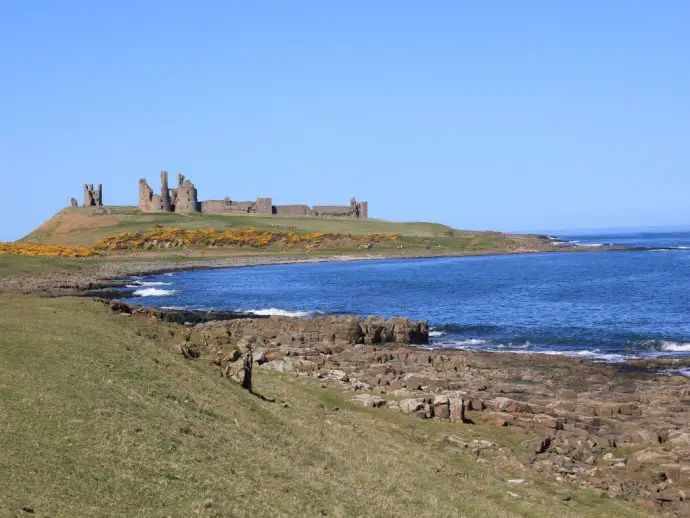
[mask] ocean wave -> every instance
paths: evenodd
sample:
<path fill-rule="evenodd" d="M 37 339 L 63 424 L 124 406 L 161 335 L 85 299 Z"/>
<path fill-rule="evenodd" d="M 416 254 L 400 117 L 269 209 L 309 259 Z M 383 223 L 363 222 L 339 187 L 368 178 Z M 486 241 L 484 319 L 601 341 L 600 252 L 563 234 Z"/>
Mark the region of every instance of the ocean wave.
<path fill-rule="evenodd" d="M 531 353 L 558 356 L 567 356 L 588 359 L 595 361 L 601 361 L 611 363 L 617 363 L 622 362 L 628 359 L 635 358 L 635 356 L 612 353 L 608 353 L 602 352 L 598 349 L 588 349 L 584 350 L 547 350 L 543 351 L 539 350 L 521 351 L 512 351 L 510 352 L 523 353 Z"/>
<path fill-rule="evenodd" d="M 463 349 L 474 348 L 485 344 L 489 342 L 488 340 L 485 340 L 473 338 L 472 339 L 456 340 L 450 340 L 434 342 L 434 346 L 440 346 L 446 348 L 459 349 Z"/>
<path fill-rule="evenodd" d="M 506 344 L 499 344 L 495 347 L 498 349 L 511 349 L 523 350 L 532 347 L 532 344 L 528 341 L 525 342 L 521 344 L 515 344 L 511 342 L 510 342 Z"/>
<path fill-rule="evenodd" d="M 441 330 L 437 330 L 433 328 L 432 327 L 429 331 L 429 337 L 438 337 L 443 336 L 447 334 L 446 332 Z"/>
<path fill-rule="evenodd" d="M 685 342 L 669 340 L 645 340 L 647 341 L 640 342 L 634 345 L 633 349 L 639 349 L 647 351 L 666 352 L 690 352 L 690 342 Z"/>
<path fill-rule="evenodd" d="M 168 282 L 154 281 L 149 281 L 151 282 L 143 281 L 136 281 L 136 284 L 130 284 L 125 286 L 129 288 L 146 287 L 161 286 L 170 285 L 173 284 Z"/>
<path fill-rule="evenodd" d="M 250 314 L 260 316 L 275 316 L 298 317 L 307 317 L 311 316 L 322 313 L 318 311 L 308 311 L 304 310 L 290 311 L 277 308 L 269 308 L 265 309 L 256 309 L 244 310 L 240 313 L 246 314 Z"/>
<path fill-rule="evenodd" d="M 163 296 L 170 295 L 176 293 L 176 290 L 170 290 L 162 289 L 151 287 L 140 289 L 134 291 L 132 295 L 144 297 L 153 296 Z"/>
<path fill-rule="evenodd" d="M 684 343 L 668 341 L 663 341 L 661 347 L 662 351 L 677 352 L 690 352 L 690 343 Z"/>
<path fill-rule="evenodd" d="M 448 334 L 461 334 L 459 335 L 478 333 L 491 333 L 496 331 L 500 328 L 496 325 L 486 324 L 441 324 L 432 326 L 433 331 Z"/>

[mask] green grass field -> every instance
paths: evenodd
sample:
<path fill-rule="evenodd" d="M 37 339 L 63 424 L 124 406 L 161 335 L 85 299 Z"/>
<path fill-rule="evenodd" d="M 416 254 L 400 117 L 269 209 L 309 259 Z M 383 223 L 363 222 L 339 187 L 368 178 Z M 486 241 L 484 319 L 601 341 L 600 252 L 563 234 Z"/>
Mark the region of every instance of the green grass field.
<path fill-rule="evenodd" d="M 306 232 L 326 232 L 352 234 L 382 233 L 399 233 L 406 236 L 421 237 L 437 237 L 448 235 L 453 230 L 444 225 L 432 223 L 400 223 L 369 219 L 363 220 L 348 218 L 336 219 L 309 217 L 280 217 L 276 216 L 199 214 L 188 215 L 172 213 L 148 214 L 131 211 L 125 214 L 117 213 L 112 214 L 102 213 L 92 208 L 67 208 L 59 212 L 50 220 L 25 237 L 23 241 L 70 244 L 93 244 L 96 240 L 122 232 L 133 232 L 152 228 L 155 224 L 186 229 L 211 228 L 221 230 L 225 229 L 249 227 L 262 230 Z"/>
<path fill-rule="evenodd" d="M 91 300 L 0 296 L 0 516 L 20 516 L 23 508 L 31 508 L 36 516 L 313 516 L 497 516 L 642 516 L 633 507 L 573 490 L 570 502 L 558 497 L 563 491 L 548 481 L 533 480 L 519 487 L 508 485 L 506 479 L 529 476 L 499 463 L 479 464 L 470 452 L 443 439 L 451 435 L 470 442 L 476 436 L 494 441 L 518 441 L 508 429 L 424 421 L 385 410 L 369 410 L 352 405 L 349 394 L 285 375 L 258 372 L 255 382 L 257 392 L 277 400 L 273 403 L 263 401 L 221 377 L 206 362 L 186 360 L 170 351 L 165 326 L 112 313 L 104 306 Z"/>

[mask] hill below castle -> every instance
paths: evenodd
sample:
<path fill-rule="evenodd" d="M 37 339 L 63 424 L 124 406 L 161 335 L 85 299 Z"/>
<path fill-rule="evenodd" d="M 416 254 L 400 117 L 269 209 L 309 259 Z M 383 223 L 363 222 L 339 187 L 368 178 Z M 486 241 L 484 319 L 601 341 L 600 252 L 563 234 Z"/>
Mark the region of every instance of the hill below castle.
<path fill-rule="evenodd" d="M 133 207 L 80 207 L 64 209 L 19 241 L 23 242 L 80 246 L 94 246 L 101 240 L 126 232 L 141 232 L 157 228 L 178 228 L 184 230 L 214 229 L 218 231 L 245 228 L 268 232 L 290 232 L 298 234 L 318 232 L 359 236 L 370 234 L 396 234 L 401 237 L 393 248 L 410 252 L 433 248 L 440 252 L 466 252 L 534 251 L 552 248 L 550 243 L 542 237 L 533 235 L 504 234 L 499 232 L 457 230 L 442 224 L 421 222 L 394 222 L 372 219 L 296 217 L 224 214 L 144 213 Z"/>

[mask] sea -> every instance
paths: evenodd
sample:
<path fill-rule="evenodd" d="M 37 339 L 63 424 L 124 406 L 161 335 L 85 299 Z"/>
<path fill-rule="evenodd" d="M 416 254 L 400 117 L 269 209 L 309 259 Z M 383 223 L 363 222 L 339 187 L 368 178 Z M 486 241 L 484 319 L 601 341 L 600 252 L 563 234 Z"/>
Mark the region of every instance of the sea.
<path fill-rule="evenodd" d="M 430 346 L 486 351 L 559 354 L 618 363 L 627 359 L 690 355 L 690 231 L 648 232 L 555 234 L 552 240 L 582 248 L 583 253 L 548 253 L 398 260 L 375 260 L 278 265 L 178 272 L 143 278 L 133 278 L 125 301 L 146 306 L 210 310 L 228 310 L 257 315 L 315 316 L 347 314 L 397 316 L 430 321 Z M 607 244 L 637 248 L 635 250 L 589 252 Z"/>

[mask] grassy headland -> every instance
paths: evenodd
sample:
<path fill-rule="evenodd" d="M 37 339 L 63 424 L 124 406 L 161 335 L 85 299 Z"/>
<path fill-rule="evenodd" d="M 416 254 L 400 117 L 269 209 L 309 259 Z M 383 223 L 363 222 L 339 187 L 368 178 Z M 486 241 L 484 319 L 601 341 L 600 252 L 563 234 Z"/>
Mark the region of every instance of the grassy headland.
<path fill-rule="evenodd" d="M 212 229 L 221 231 L 244 228 L 250 228 L 260 231 L 290 231 L 301 234 L 316 232 L 359 235 L 383 233 L 388 234 L 399 234 L 404 245 L 423 248 L 427 246 L 457 250 L 496 250 L 544 245 L 543 240 L 531 235 L 510 235 L 497 232 L 456 230 L 442 224 L 417 222 L 402 223 L 371 219 L 266 216 L 258 215 L 181 214 L 171 213 L 149 214 L 139 212 L 135 209 L 114 211 L 110 214 L 107 209 L 85 208 L 68 208 L 60 211 L 53 217 L 21 240 L 23 242 L 58 244 L 77 246 L 92 246 L 102 239 L 126 232 L 146 231 L 155 228 L 178 228 L 184 230 Z"/>
<path fill-rule="evenodd" d="M 232 232 L 250 228 L 260 233 L 293 234 L 301 236 L 317 233 L 339 236 L 314 244 L 286 246 L 284 241 L 275 240 L 266 246 L 185 246 L 168 248 L 152 247 L 127 250 L 98 250 L 99 257 L 70 259 L 24 257 L 17 259 L 4 253 L 0 262 L 0 276 L 31 274 L 38 271 L 57 272 L 98 269 L 103 265 L 126 265 L 151 263 L 166 264 L 173 268 L 181 263 L 195 262 L 200 267 L 241 257 L 282 257 L 288 259 L 303 259 L 340 256 L 368 258 L 392 258 L 513 253 L 557 250 L 554 246 L 540 236 L 530 235 L 504 234 L 498 232 L 457 230 L 441 224 L 417 222 L 402 223 L 371 219 L 296 217 L 202 214 L 189 215 L 172 213 L 148 214 L 133 208 L 114 207 L 99 208 L 81 207 L 63 209 L 42 225 L 20 240 L 19 244 L 56 245 L 78 247 L 96 247 L 105 240 L 115 240 L 126 233 L 148 233 L 167 230 Z M 376 235 L 396 235 L 396 239 L 380 239 L 371 245 L 365 236 Z"/>

